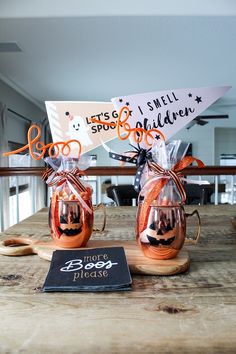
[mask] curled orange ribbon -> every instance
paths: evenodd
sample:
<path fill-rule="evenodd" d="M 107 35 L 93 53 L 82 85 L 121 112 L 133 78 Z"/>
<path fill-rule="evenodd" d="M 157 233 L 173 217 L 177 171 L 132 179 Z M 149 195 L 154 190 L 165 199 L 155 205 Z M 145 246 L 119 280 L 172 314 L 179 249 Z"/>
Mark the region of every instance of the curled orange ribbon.
<path fill-rule="evenodd" d="M 28 130 L 27 136 L 28 144 L 16 150 L 8 152 L 3 153 L 3 156 L 7 156 L 25 151 L 27 149 L 29 149 L 29 153 L 31 157 L 35 160 L 39 160 L 44 157 L 45 154 L 48 148 L 48 155 L 52 158 L 57 158 L 60 152 L 63 156 L 67 156 L 70 154 L 71 150 L 70 144 L 75 142 L 78 146 L 78 157 L 80 156 L 82 147 L 81 148 L 81 144 L 78 140 L 74 139 L 66 141 L 65 142 L 61 141 L 53 143 L 50 143 L 46 145 L 41 141 L 39 141 L 39 140 L 41 136 L 41 129 L 40 127 L 36 125 L 32 125 Z M 35 137 L 32 137 L 32 133 L 33 129 L 36 129 L 37 133 Z M 33 148 L 35 144 L 35 148 L 40 152 L 34 152 Z M 55 153 L 53 153 L 53 148 L 55 151 Z"/>
<path fill-rule="evenodd" d="M 154 138 L 152 134 L 159 134 L 163 141 L 165 141 L 165 137 L 162 132 L 155 128 L 154 128 L 147 130 L 143 128 L 131 128 L 130 124 L 126 121 L 129 119 L 130 115 L 130 111 L 128 107 L 127 106 L 123 106 L 120 110 L 118 115 L 117 122 L 115 123 L 110 123 L 103 121 L 97 120 L 96 118 L 92 118 L 90 119 L 92 123 L 102 124 L 108 126 L 114 127 L 116 128 L 117 136 L 120 140 L 125 140 L 129 138 L 131 134 L 135 143 L 140 143 L 143 139 L 147 146 L 152 146 L 152 142 L 151 144 L 148 140 L 148 138 L 153 140 Z M 126 115 L 122 120 L 123 113 L 127 114 Z M 128 134 L 124 135 L 124 132 Z M 123 131 L 120 129 L 123 128 Z"/>

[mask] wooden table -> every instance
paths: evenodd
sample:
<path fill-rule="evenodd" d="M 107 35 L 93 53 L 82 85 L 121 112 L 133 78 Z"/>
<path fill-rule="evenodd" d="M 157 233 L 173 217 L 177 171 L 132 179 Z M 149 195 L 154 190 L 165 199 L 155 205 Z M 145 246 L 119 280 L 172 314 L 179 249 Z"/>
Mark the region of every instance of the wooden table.
<path fill-rule="evenodd" d="M 190 270 L 185 274 L 173 276 L 133 276 L 133 290 L 129 292 L 95 293 L 42 293 L 40 289 L 48 272 L 49 262 L 41 259 L 37 256 L 15 257 L 0 256 L 0 303 L 1 309 L 0 332 L 0 353 L 7 353 L 160 353 L 236 353 L 236 251 L 236 232 L 230 222 L 230 217 L 236 215 L 236 206 L 207 206 L 198 206 L 202 219 L 202 237 L 198 246 L 189 247 L 191 258 Z M 114 239 L 134 239 L 135 207 L 116 207 L 107 209 L 108 225 L 103 237 Z M 33 216 L 7 230 L 2 237 L 14 234 L 25 235 L 46 240 L 49 236 L 47 224 L 47 210 L 42 210 Z M 193 210 L 193 207 L 186 207 L 187 211 Z M 101 237 L 95 234 L 94 238 Z M 194 226 L 190 226 L 191 232 Z"/>

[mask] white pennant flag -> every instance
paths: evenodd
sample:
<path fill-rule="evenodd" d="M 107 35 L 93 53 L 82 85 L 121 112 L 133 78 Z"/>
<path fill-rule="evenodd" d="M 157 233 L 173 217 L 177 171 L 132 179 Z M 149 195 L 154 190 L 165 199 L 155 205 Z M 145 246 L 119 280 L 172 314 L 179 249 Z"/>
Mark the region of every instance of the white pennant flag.
<path fill-rule="evenodd" d="M 82 154 L 83 154 L 117 137 L 115 126 L 109 126 L 98 123 L 92 123 L 90 118 L 95 118 L 99 121 L 104 121 L 108 123 L 116 123 L 117 119 L 117 114 L 112 103 L 110 102 L 93 102 L 71 101 L 47 101 L 45 103 L 53 140 L 54 143 L 61 141 L 67 141 L 73 139 L 79 140 L 82 146 Z M 75 142 L 70 144 L 71 150 L 70 157 L 78 157 L 78 146 Z"/>
<path fill-rule="evenodd" d="M 131 112 L 127 122 L 130 124 L 131 128 L 143 128 L 147 130 L 154 128 L 158 129 L 164 136 L 167 141 L 180 130 L 209 107 L 213 103 L 225 94 L 230 88 L 230 86 L 223 86 L 221 87 L 211 87 L 179 89 L 153 92 L 117 97 L 110 99 L 118 112 L 123 106 L 127 106 Z M 145 145 L 143 140 L 141 146 Z M 159 139 L 158 134 L 155 138 Z M 132 143 L 133 142 L 132 135 L 131 135 Z"/>

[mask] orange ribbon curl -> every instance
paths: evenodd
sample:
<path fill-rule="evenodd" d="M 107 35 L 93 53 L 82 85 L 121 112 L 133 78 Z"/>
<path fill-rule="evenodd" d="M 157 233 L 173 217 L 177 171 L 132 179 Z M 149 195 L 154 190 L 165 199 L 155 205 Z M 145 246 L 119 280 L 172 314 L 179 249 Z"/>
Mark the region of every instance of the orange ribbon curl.
<path fill-rule="evenodd" d="M 143 128 L 131 128 L 130 124 L 127 121 L 130 116 L 130 112 L 128 107 L 127 106 L 123 106 L 120 110 L 118 115 L 117 122 L 115 123 L 110 123 L 103 121 L 97 120 L 96 118 L 92 118 L 90 119 L 92 123 L 102 124 L 108 126 L 112 127 L 116 127 L 117 137 L 121 140 L 125 140 L 129 138 L 131 134 L 132 134 L 134 142 L 136 143 L 140 143 L 143 139 L 144 136 L 144 141 L 147 145 L 148 146 L 152 146 L 152 142 L 151 144 L 148 140 L 148 138 L 154 139 L 152 133 L 159 134 L 161 137 L 163 141 L 165 141 L 165 137 L 162 132 L 155 128 L 149 129 L 150 130 L 146 130 Z M 122 119 L 123 111 L 127 115 Z M 124 130 L 127 134 L 124 136 Z M 121 128 L 123 128 L 123 133 L 121 129 Z"/>
<path fill-rule="evenodd" d="M 80 156 L 81 152 L 82 149 L 81 144 L 78 140 L 74 139 L 66 141 L 65 142 L 61 141 L 53 143 L 50 143 L 46 145 L 41 141 L 39 141 L 39 140 L 41 136 L 41 129 L 40 127 L 36 125 L 32 125 L 28 130 L 27 136 L 28 144 L 16 150 L 8 152 L 3 153 L 3 156 L 7 156 L 25 151 L 27 149 L 29 149 L 29 153 L 31 157 L 35 160 L 39 160 L 44 157 L 45 154 L 48 148 L 48 153 L 51 158 L 55 158 L 59 156 L 60 151 L 63 156 L 67 156 L 70 154 L 71 150 L 70 143 L 77 143 L 78 145 L 78 157 Z M 32 134 L 33 129 L 37 129 L 37 134 L 33 139 Z M 40 153 L 34 152 L 33 149 L 34 145 L 39 152 L 40 150 Z M 55 153 L 53 155 L 53 149 L 55 149 Z M 62 146 L 61 148 L 60 150 L 60 146 Z"/>

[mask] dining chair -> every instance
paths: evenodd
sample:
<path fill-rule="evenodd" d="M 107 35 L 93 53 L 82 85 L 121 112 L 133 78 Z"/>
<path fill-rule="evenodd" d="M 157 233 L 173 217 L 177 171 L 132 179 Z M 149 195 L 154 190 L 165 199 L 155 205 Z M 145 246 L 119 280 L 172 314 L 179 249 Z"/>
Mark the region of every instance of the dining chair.
<path fill-rule="evenodd" d="M 134 189 L 133 185 L 129 184 L 125 184 L 123 185 L 113 185 L 109 186 L 106 190 L 107 196 L 113 200 L 115 202 L 117 206 L 133 206 L 133 202 L 134 198 L 137 206 L 137 202 L 138 194 Z"/>

